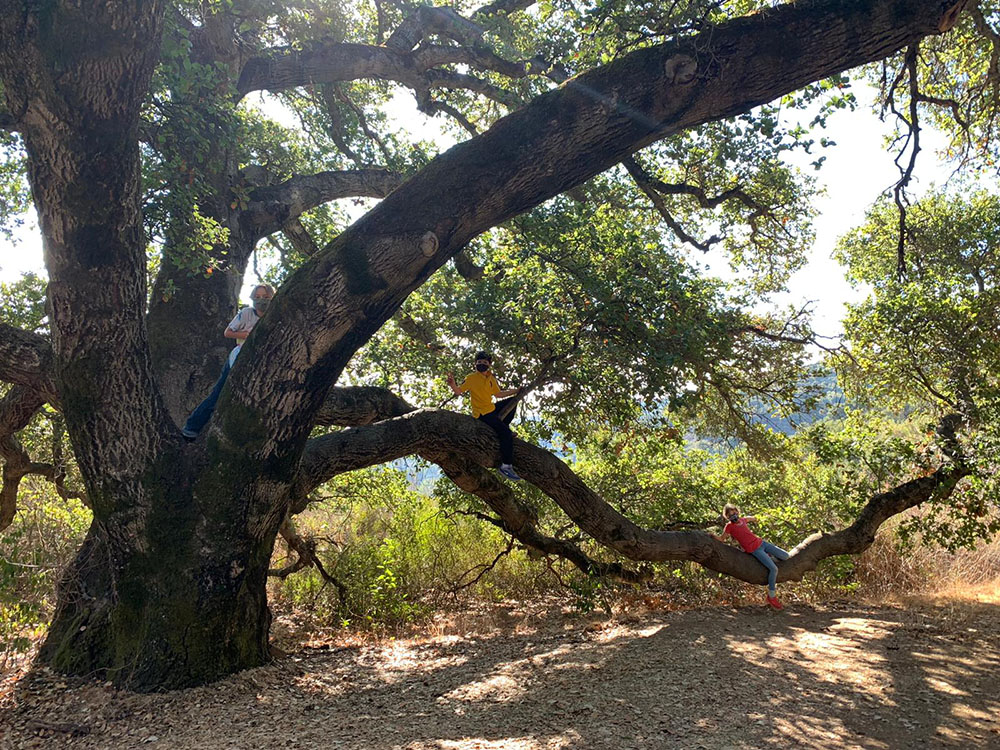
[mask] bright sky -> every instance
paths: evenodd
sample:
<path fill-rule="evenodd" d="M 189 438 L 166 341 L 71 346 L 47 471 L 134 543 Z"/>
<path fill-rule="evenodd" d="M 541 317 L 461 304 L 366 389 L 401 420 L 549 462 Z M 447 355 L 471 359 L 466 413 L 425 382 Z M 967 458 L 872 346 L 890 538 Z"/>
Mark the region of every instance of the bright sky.
<path fill-rule="evenodd" d="M 850 229 L 862 223 L 866 212 L 879 195 L 898 181 L 900 172 L 894 162 L 897 153 L 889 151 L 883 139 L 891 130 L 890 114 L 884 124 L 872 111 L 875 90 L 858 86 L 854 89 L 860 105 L 854 112 L 840 110 L 830 117 L 823 135 L 836 141 L 837 145 L 817 152 L 828 156 L 824 166 L 817 172 L 808 164 L 816 154 L 803 158 L 800 168 L 813 174 L 826 192 L 816 200 L 817 215 L 814 221 L 816 237 L 808 264 L 791 279 L 789 294 L 779 300 L 783 303 L 798 305 L 813 300 L 815 330 L 822 335 L 840 335 L 845 303 L 863 299 L 864 293 L 851 288 L 844 276 L 844 270 L 831 256 L 837 240 Z M 943 135 L 924 126 L 920 134 L 921 151 L 908 193 L 912 197 L 918 196 L 934 185 L 944 185 L 953 170 L 940 161 L 937 155 L 947 145 Z"/>
<path fill-rule="evenodd" d="M 862 221 L 866 210 L 881 193 L 898 179 L 898 170 L 893 162 L 894 154 L 886 150 L 883 137 L 890 129 L 870 109 L 871 93 L 858 86 L 856 96 L 867 99 L 854 112 L 838 111 L 829 120 L 823 135 L 836 141 L 837 145 L 820 151 L 828 157 L 824 166 L 817 174 L 808 164 L 817 154 L 803 158 L 801 168 L 817 176 L 819 183 L 827 192 L 817 200 L 816 239 L 808 265 L 791 280 L 789 293 L 777 301 L 782 304 L 800 305 L 812 301 L 816 331 L 822 335 L 835 336 L 840 333 L 845 302 L 855 301 L 863 295 L 846 284 L 842 268 L 830 256 L 839 236 Z M 0 281 L 10 281 L 29 271 L 44 274 L 39 232 L 32 212 L 13 242 L 0 237 Z M 942 184 L 951 172 L 938 162 L 935 151 L 944 145 L 941 135 L 926 129 L 921 132 L 922 151 L 918 157 L 917 174 L 910 192 L 916 196 L 935 183 Z M 397 97 L 398 119 L 410 122 L 422 117 L 410 103 L 412 98 Z M 250 288 L 255 281 L 250 270 L 246 281 L 243 298 L 248 299 Z M 712 262 L 712 272 L 718 272 L 725 263 Z M 433 134 L 434 127 L 429 122 L 424 134 Z"/>

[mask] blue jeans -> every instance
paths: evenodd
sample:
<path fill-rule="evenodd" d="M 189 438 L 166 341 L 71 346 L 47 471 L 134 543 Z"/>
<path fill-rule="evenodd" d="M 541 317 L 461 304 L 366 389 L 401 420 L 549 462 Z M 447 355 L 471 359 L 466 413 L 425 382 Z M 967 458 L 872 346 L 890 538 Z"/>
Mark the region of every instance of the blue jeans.
<path fill-rule="evenodd" d="M 768 589 L 771 596 L 776 595 L 776 585 L 777 567 L 772 557 L 782 561 L 789 559 L 789 553 L 782 549 L 768 542 L 765 541 L 751 554 L 768 569 Z"/>
<path fill-rule="evenodd" d="M 494 410 L 486 414 L 481 414 L 478 419 L 488 424 L 497 435 L 500 445 L 501 463 L 510 466 L 513 462 L 513 434 L 509 426 L 517 409 L 512 409 L 502 420 L 498 415 L 499 411 L 509 403 L 514 397 L 496 401 Z"/>
<path fill-rule="evenodd" d="M 189 416 L 183 428 L 183 432 L 188 433 L 199 434 L 211 417 L 229 373 L 230 369 L 230 358 L 227 357 L 220 376 L 209 395 L 195 408 Z"/>

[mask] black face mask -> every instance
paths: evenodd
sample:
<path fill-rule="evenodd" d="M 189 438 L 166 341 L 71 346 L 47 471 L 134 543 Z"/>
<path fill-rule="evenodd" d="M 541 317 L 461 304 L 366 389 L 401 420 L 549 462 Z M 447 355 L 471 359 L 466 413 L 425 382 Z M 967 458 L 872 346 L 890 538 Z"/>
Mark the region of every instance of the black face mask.
<path fill-rule="evenodd" d="M 729 516 L 728 520 L 730 523 L 734 523 L 738 522 L 739 518 L 739 516 L 738 515 L 734 515 L 730 517 Z"/>
<path fill-rule="evenodd" d="M 475 365 L 475 369 L 479 372 L 483 373 L 489 370 L 489 365 L 487 364 L 480 363 Z"/>

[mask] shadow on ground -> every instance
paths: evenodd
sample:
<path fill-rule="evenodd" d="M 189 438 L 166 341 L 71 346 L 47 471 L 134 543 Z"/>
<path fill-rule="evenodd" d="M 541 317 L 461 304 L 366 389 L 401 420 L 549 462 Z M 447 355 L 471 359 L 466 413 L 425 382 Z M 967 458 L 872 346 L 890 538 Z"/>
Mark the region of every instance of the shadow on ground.
<path fill-rule="evenodd" d="M 553 611 L 488 634 L 405 639 L 371 646 L 306 651 L 208 687 L 154 696 L 133 695 L 95 684 L 72 685 L 39 671 L 23 679 L 0 720 L 0 747 L 324 748 L 393 749 L 566 748 L 624 750 L 631 748 L 1000 748 L 1000 605 L 979 603 L 901 608 L 843 603 L 816 608 L 796 605 L 778 614 L 755 608 L 646 613 L 594 621 Z"/>

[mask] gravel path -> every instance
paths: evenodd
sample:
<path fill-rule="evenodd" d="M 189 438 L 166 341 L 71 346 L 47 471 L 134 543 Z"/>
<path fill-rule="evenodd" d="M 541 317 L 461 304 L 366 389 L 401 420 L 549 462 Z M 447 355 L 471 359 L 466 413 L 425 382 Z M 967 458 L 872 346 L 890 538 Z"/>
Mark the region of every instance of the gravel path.
<path fill-rule="evenodd" d="M 476 634 L 450 635 L 448 623 L 439 623 L 432 635 L 356 645 L 306 648 L 275 663 L 203 688 L 157 695 L 134 695 L 101 684 L 69 682 L 41 671 L 28 675 L 0 703 L 0 748 L 281 748 L 449 750 L 566 748 L 624 750 L 635 748 L 733 749 L 790 748 L 1000 748 L 1000 604 L 970 602 L 900 608 L 848 602 L 815 607 L 795 604 L 778 614 L 757 607 L 628 613 L 616 617 L 572 615 L 552 608 L 531 613 L 502 613 Z"/>

